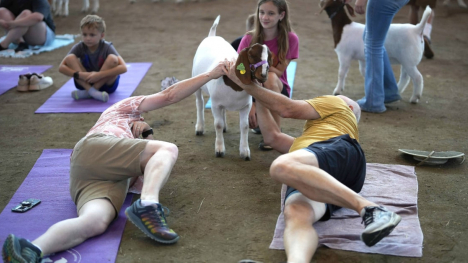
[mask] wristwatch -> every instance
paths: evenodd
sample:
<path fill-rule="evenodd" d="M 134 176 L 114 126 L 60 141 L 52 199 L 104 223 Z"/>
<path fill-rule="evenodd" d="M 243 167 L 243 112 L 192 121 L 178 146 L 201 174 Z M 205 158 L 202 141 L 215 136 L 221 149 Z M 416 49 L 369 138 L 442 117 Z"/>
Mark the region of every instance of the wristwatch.
<path fill-rule="evenodd" d="M 149 136 L 150 134 L 154 134 L 152 127 L 151 129 L 150 129 L 146 131 L 142 132 L 142 137 L 145 138 Z"/>
<path fill-rule="evenodd" d="M 78 71 L 74 73 L 73 76 L 74 79 L 79 79 L 79 71 Z"/>

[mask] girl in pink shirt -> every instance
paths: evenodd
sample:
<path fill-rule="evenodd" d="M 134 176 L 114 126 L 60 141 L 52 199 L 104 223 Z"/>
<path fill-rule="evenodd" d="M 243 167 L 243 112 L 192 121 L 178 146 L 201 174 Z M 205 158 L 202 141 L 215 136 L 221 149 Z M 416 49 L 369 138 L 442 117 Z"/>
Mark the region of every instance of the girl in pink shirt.
<path fill-rule="evenodd" d="M 289 10 L 288 3 L 284 0 L 258 0 L 254 30 L 247 32 L 239 45 L 238 54 L 243 49 L 257 43 L 263 44 L 267 45 L 270 50 L 274 55 L 273 63 L 270 67 L 267 82 L 264 83 L 264 87 L 273 91 L 281 93 L 289 97 L 290 91 L 290 87 L 287 81 L 286 69 L 292 59 L 298 58 L 299 54 L 298 48 L 299 44 L 298 36 L 292 31 L 289 19 Z M 249 117 L 249 122 L 250 128 L 255 129 L 261 124 L 262 120 L 257 120 L 256 113 L 259 109 L 259 106 L 263 110 L 269 111 L 253 102 Z M 277 114 L 271 113 L 272 116 L 280 129 L 280 118 Z M 272 149 L 263 142 L 258 147 L 263 150 L 270 150 Z"/>

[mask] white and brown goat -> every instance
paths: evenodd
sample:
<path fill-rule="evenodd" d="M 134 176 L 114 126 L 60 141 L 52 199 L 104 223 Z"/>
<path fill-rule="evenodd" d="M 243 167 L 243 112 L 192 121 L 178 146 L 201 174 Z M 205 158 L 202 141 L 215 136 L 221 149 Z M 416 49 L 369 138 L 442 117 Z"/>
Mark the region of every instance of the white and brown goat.
<path fill-rule="evenodd" d="M 196 92 L 197 118 L 197 122 L 195 127 L 197 135 L 203 135 L 204 131 L 204 99 L 202 95 L 202 90 L 210 96 L 212 104 L 211 107 L 214 119 L 214 124 L 216 132 L 215 153 L 217 157 L 223 157 L 225 154 L 225 149 L 223 133 L 227 131 L 226 115 L 226 111 L 239 111 L 240 135 L 240 146 L 239 144 L 240 157 L 246 160 L 250 160 L 250 151 L 248 143 L 248 134 L 249 126 L 248 117 L 252 103 L 252 97 L 244 91 L 227 77 L 223 77 L 209 82 Z M 239 55 L 230 44 L 221 37 L 216 36 L 216 28 L 219 22 L 220 16 L 218 16 L 214 22 L 208 36 L 200 44 L 196 52 L 193 63 L 192 76 L 196 76 L 212 69 L 217 66 L 219 62 L 228 59 L 237 58 L 236 65 L 236 74 L 243 83 L 247 84 L 251 83 L 252 79 L 256 79 L 263 84 L 267 79 L 269 66 L 271 58 L 271 54 L 266 45 L 255 44 L 252 47 L 243 49 Z"/>
<path fill-rule="evenodd" d="M 398 84 L 398 89 L 400 94 L 405 90 L 411 78 L 413 84 L 413 94 L 410 99 L 410 103 L 417 103 L 422 96 L 423 86 L 423 78 L 417 67 L 421 60 L 424 51 L 423 30 L 428 18 L 432 11 L 430 7 L 427 7 L 419 24 L 415 25 L 409 24 L 391 24 L 385 42 L 385 48 L 391 63 L 401 65 L 400 78 Z M 337 85 L 333 92 L 334 95 L 342 94 L 345 84 L 345 79 L 349 69 L 352 60 L 358 60 L 360 72 L 364 78 L 365 74 L 365 60 L 363 36 L 365 25 L 360 23 L 354 22 L 349 18 L 344 9 L 346 8 L 351 16 L 355 16 L 353 8 L 342 0 L 320 0 L 321 11 L 325 10 L 331 19 L 336 53 L 340 64 Z"/>

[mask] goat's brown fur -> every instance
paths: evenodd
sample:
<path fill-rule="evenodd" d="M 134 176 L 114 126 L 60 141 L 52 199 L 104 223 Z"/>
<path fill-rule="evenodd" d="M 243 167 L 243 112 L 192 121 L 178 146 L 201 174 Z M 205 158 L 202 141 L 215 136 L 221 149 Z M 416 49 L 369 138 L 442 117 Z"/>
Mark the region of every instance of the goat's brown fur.
<path fill-rule="evenodd" d="M 245 48 L 240 52 L 235 64 L 236 70 L 236 76 L 240 79 L 243 84 L 251 84 L 252 80 L 252 76 L 251 72 L 250 65 L 261 61 L 261 55 L 263 50 L 263 46 L 259 44 L 254 44 L 253 46 Z M 230 79 L 226 76 L 223 76 L 223 79 L 226 85 L 231 87 L 234 91 L 242 91 L 243 89 L 241 88 Z M 261 67 L 258 67 L 255 71 L 254 75 L 256 79 L 263 83 L 267 80 L 268 74 L 264 78 L 261 74 Z M 241 74 L 239 70 L 237 70 L 237 66 L 242 63 L 246 69 L 245 74 Z M 271 65 L 272 63 L 272 54 L 268 49 L 268 64 Z"/>
<path fill-rule="evenodd" d="M 321 9 L 320 14 L 324 9 L 329 16 L 335 12 L 336 12 L 335 17 L 331 18 L 332 24 L 334 43 L 335 49 L 341 39 L 342 34 L 344 26 L 351 23 L 352 21 L 348 16 L 345 11 L 339 10 L 343 4 L 343 1 L 337 1 L 329 0 L 327 1 L 321 1 L 320 4 Z M 349 14 L 353 17 L 355 17 L 354 10 L 349 4 L 345 4 Z"/>

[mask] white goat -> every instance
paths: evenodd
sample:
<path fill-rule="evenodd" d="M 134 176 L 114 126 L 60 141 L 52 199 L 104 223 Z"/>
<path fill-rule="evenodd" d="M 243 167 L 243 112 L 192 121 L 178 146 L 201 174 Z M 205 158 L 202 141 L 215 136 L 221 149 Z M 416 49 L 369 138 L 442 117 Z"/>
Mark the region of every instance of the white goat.
<path fill-rule="evenodd" d="M 401 64 L 400 78 L 398 84 L 398 89 L 401 94 L 406 88 L 411 78 L 413 85 L 413 94 L 410 99 L 410 103 L 417 103 L 422 96 L 423 86 L 423 78 L 417 68 L 417 66 L 421 60 L 424 51 L 423 30 L 428 18 L 432 11 L 428 5 L 419 24 L 415 25 L 407 24 L 392 24 L 389 29 L 385 42 L 385 47 L 391 64 Z M 351 21 L 344 9 L 345 6 L 352 17 L 354 14 L 354 10 L 349 4 L 345 4 L 342 0 L 321 0 L 320 5 L 327 13 L 331 19 L 336 52 L 340 64 L 337 85 L 333 92 L 334 95 L 340 95 L 344 89 L 345 79 L 347 74 L 352 60 L 358 60 L 360 72 L 364 78 L 365 75 L 365 60 L 363 34 L 365 25 Z"/>
<path fill-rule="evenodd" d="M 212 102 L 211 109 L 213 114 L 216 133 L 215 150 L 216 157 L 224 157 L 225 151 L 223 132 L 227 131 L 226 114 L 226 110 L 235 111 L 239 111 L 240 127 L 240 157 L 246 160 L 250 160 L 250 151 L 248 143 L 248 131 L 249 129 L 248 116 L 252 103 L 252 97 L 244 91 L 228 78 L 224 75 L 223 77 L 209 82 L 196 92 L 197 117 L 196 130 L 196 135 L 203 135 L 204 131 L 204 99 L 202 95 L 202 90 L 210 96 Z M 236 65 L 236 73 L 243 83 L 250 84 L 253 77 L 263 83 L 266 81 L 271 55 L 266 45 L 261 45 L 257 44 L 249 48 L 245 48 L 239 55 L 230 44 L 221 37 L 216 36 L 216 28 L 219 22 L 220 16 L 218 16 L 214 22 L 208 36 L 200 44 L 195 54 L 193 63 L 192 76 L 196 76 L 212 69 L 225 59 L 237 58 Z"/>
<path fill-rule="evenodd" d="M 68 9 L 69 4 L 69 0 L 52 0 L 51 6 L 51 10 L 54 11 L 54 15 L 59 16 L 68 16 L 69 12 L 69 7 Z M 95 14 L 98 12 L 99 6 L 99 0 L 93 0 L 93 6 L 91 10 L 91 14 Z M 89 6 L 90 6 L 89 1 L 90 0 L 83 0 L 83 6 L 81 12 L 88 12 Z"/>
<path fill-rule="evenodd" d="M 459 6 L 464 8 L 468 8 L 465 2 L 463 1 L 465 0 L 457 0 Z M 444 0 L 443 4 L 446 6 L 448 6 L 450 1 L 451 0 Z"/>

